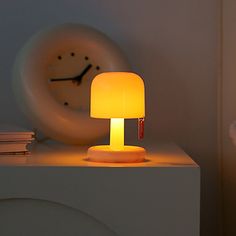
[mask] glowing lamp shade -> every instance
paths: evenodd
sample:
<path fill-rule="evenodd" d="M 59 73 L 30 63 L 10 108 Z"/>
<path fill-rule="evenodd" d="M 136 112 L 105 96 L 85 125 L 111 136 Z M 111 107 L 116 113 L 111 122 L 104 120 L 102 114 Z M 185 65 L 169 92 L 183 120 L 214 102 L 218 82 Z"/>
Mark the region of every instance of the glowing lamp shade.
<path fill-rule="evenodd" d="M 144 160 L 145 154 L 145 149 L 137 146 L 124 146 L 124 119 L 140 118 L 144 118 L 145 114 L 145 92 L 143 80 L 137 74 L 128 72 L 105 72 L 107 73 L 102 73 L 96 76 L 93 81 L 91 87 L 91 100 L 90 115 L 94 118 L 98 118 L 111 119 L 110 124 L 110 145 L 95 146 L 88 149 L 88 159 L 92 161 L 105 162 L 139 162 Z"/>
<path fill-rule="evenodd" d="M 123 72 L 109 72 L 97 75 L 94 79 L 92 83 L 91 90 L 91 104 L 90 113 L 91 117 L 98 118 L 140 118 L 145 116 L 144 84 L 142 79 L 137 75 L 133 73 Z"/>

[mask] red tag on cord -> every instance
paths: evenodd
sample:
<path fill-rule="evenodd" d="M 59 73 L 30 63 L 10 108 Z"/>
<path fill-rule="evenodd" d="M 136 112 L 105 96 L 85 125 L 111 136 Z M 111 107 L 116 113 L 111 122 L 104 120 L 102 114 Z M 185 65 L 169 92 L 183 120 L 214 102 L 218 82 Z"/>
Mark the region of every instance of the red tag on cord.
<path fill-rule="evenodd" d="M 138 118 L 138 139 L 143 139 L 144 135 L 144 118 Z"/>

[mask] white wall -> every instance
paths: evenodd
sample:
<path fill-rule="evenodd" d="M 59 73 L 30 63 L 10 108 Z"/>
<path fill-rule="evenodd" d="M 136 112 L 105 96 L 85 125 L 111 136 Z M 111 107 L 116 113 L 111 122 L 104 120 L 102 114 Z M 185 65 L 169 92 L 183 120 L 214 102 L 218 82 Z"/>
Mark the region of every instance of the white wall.
<path fill-rule="evenodd" d="M 120 45 L 127 55 L 134 70 L 142 75 L 146 82 L 147 100 L 147 123 L 146 138 L 154 140 L 172 140 L 184 148 L 202 167 L 202 229 L 203 235 L 216 235 L 218 219 L 217 210 L 218 181 L 217 176 L 218 165 L 217 154 L 217 92 L 219 16 L 220 0 L 148 0 L 144 1 L 138 0 L 122 0 L 116 1 L 102 0 L 98 1 L 92 0 L 83 1 L 67 0 L 42 0 L 38 1 L 26 0 L 1 0 L 0 5 L 0 53 L 0 105 L 3 109 L 0 118 L 0 122 L 8 122 L 29 126 L 27 122 L 16 106 L 11 89 L 11 67 L 17 51 L 30 36 L 38 30 L 48 25 L 69 22 L 77 22 L 91 25 L 103 31 Z M 128 122 L 128 129 L 134 128 L 134 123 Z M 133 136 L 130 131 L 128 139 L 132 140 Z"/>

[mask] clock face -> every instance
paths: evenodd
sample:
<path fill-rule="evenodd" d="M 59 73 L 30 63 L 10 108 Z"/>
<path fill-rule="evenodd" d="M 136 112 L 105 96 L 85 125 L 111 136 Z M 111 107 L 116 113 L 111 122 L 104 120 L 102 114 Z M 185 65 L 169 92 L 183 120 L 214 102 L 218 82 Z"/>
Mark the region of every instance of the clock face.
<path fill-rule="evenodd" d="M 91 57 L 90 53 L 82 53 L 77 49 L 69 49 L 58 53 L 56 57 L 52 60 L 47 69 L 46 77 L 48 81 L 49 87 L 54 97 L 60 104 L 72 109 L 89 112 L 89 104 L 90 100 L 89 97 L 91 81 L 97 74 L 103 72 L 101 64 Z"/>
<path fill-rule="evenodd" d="M 92 80 L 97 74 L 108 71 L 129 71 L 129 66 L 124 56 L 116 44 L 109 39 L 106 35 L 90 27 L 77 24 L 66 24 L 47 29 L 38 33 L 31 38 L 21 50 L 16 59 L 14 70 L 13 86 L 18 104 L 25 114 L 31 121 L 34 127 L 38 129 L 51 138 L 67 143 L 76 144 L 87 144 L 107 134 L 109 130 L 109 121 L 101 119 L 93 119 L 89 117 L 90 97 L 90 88 Z"/>

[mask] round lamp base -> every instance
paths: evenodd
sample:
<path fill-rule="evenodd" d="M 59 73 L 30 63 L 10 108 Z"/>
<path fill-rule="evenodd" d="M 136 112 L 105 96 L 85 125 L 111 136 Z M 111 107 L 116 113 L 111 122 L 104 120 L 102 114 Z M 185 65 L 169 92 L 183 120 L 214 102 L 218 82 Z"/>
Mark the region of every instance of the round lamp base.
<path fill-rule="evenodd" d="M 87 156 L 89 161 L 97 162 L 118 163 L 132 163 L 143 162 L 145 159 L 146 152 L 144 148 L 136 146 L 124 146 L 124 149 L 122 150 L 117 151 L 111 150 L 109 145 L 103 145 L 99 146 L 94 146 L 89 148 L 87 154 Z"/>

